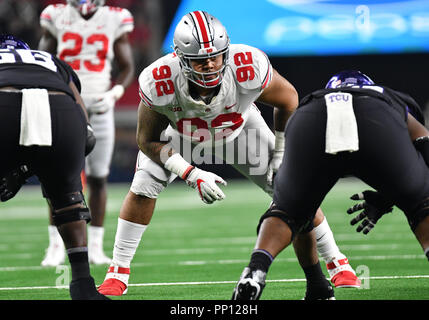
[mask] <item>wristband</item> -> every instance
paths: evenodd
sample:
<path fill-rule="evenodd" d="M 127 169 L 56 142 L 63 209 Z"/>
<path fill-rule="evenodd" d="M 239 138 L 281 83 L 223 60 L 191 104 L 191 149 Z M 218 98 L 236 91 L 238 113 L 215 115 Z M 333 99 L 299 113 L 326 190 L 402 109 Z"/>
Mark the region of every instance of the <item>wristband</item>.
<path fill-rule="evenodd" d="M 282 153 L 285 149 L 285 140 L 284 133 L 283 131 L 279 131 L 275 130 L 274 135 L 275 133 L 275 145 L 274 150 L 277 151 L 282 151 Z"/>
<path fill-rule="evenodd" d="M 120 99 L 123 95 L 125 91 L 125 89 L 123 85 L 117 84 L 110 90 L 112 92 L 113 96 L 115 99 L 116 100 Z"/>
<path fill-rule="evenodd" d="M 182 157 L 179 153 L 174 154 L 168 158 L 164 165 L 165 168 L 185 180 L 194 167 Z"/>

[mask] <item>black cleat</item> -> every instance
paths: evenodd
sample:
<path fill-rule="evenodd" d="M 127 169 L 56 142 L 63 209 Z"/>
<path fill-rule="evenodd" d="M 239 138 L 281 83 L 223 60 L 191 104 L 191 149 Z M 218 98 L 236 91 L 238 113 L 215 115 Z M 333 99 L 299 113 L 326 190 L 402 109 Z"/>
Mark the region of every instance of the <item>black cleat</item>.
<path fill-rule="evenodd" d="M 259 270 L 252 270 L 247 266 L 242 273 L 241 277 L 236 286 L 233 293 L 232 300 L 258 300 L 260 297 L 265 285 L 266 272 Z"/>
<path fill-rule="evenodd" d="M 326 283 L 325 284 L 311 285 L 310 286 L 307 282 L 307 288 L 304 300 L 336 300 L 334 294 L 334 290 L 331 284 L 328 280 L 325 279 Z"/>
<path fill-rule="evenodd" d="M 74 300 L 111 300 L 105 296 L 97 291 L 94 280 L 91 276 L 87 278 L 81 278 L 76 280 L 72 280 L 69 287 L 71 299 Z"/>

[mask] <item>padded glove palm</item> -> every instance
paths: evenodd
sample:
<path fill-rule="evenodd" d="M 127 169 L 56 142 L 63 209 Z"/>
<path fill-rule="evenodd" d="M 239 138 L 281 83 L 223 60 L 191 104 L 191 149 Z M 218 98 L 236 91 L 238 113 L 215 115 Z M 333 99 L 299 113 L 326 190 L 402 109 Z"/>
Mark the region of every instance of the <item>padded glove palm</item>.
<path fill-rule="evenodd" d="M 189 173 L 186 179 L 186 183 L 198 191 L 203 202 L 210 204 L 217 200 L 222 200 L 225 198 L 225 194 L 222 191 L 217 185 L 218 182 L 226 186 L 227 183 L 220 177 L 213 173 L 194 167 Z"/>
<path fill-rule="evenodd" d="M 15 169 L 9 173 L 4 177 L 0 179 L 0 201 L 4 202 L 9 200 L 15 196 L 23 185 L 25 184 L 27 179 L 33 175 L 29 170 L 27 166 L 23 165 Z"/>
<path fill-rule="evenodd" d="M 355 200 L 364 200 L 364 201 L 353 206 L 347 210 L 347 213 L 350 214 L 354 213 L 360 210 L 364 210 L 361 212 L 350 221 L 351 225 L 354 225 L 362 220 L 362 222 L 355 231 L 359 232 L 363 231 L 363 235 L 369 233 L 374 227 L 377 222 L 383 215 L 388 213 L 393 210 L 393 202 L 389 199 L 386 198 L 378 192 L 366 190 L 361 193 L 352 195 L 350 199 Z"/>

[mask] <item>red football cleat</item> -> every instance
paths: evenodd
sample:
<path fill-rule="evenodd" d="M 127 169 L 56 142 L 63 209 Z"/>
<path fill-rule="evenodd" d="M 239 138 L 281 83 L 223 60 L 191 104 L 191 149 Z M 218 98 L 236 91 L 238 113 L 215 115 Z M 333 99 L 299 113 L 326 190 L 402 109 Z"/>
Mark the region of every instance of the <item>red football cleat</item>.
<path fill-rule="evenodd" d="M 128 289 L 128 281 L 130 272 L 130 268 L 124 268 L 116 266 L 110 266 L 107 273 L 104 281 L 98 288 L 98 292 L 104 295 L 109 296 L 121 296 L 126 294 Z"/>
<path fill-rule="evenodd" d="M 353 269 L 348 262 L 347 258 L 339 260 L 334 258 L 330 263 L 327 264 L 327 268 L 331 279 L 331 283 L 337 288 L 359 288 L 361 284 L 360 279 L 356 275 Z"/>

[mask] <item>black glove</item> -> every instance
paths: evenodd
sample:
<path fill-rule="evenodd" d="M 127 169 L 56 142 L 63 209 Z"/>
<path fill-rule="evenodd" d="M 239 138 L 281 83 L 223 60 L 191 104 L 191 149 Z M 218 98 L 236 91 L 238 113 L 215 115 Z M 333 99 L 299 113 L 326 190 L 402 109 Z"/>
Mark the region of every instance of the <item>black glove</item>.
<path fill-rule="evenodd" d="M 360 232 L 363 230 L 363 234 L 367 234 L 374 227 L 377 222 L 383 215 L 388 213 L 393 210 L 393 202 L 389 199 L 386 198 L 378 192 L 366 190 L 361 193 L 352 195 L 350 199 L 355 200 L 364 200 L 366 201 L 357 204 L 347 210 L 347 214 L 351 214 L 363 209 L 363 211 L 356 216 L 350 221 L 351 225 L 354 225 L 359 222 L 362 221 L 362 222 L 355 231 Z"/>
<path fill-rule="evenodd" d="M 87 133 L 85 151 L 85 156 L 87 156 L 94 148 L 96 143 L 96 139 L 91 125 L 88 122 L 87 127 Z"/>
<path fill-rule="evenodd" d="M 27 166 L 23 165 L 9 173 L 4 177 L 0 179 L 0 201 L 4 202 L 14 197 L 23 185 L 27 182 L 26 180 L 33 175 Z"/>

